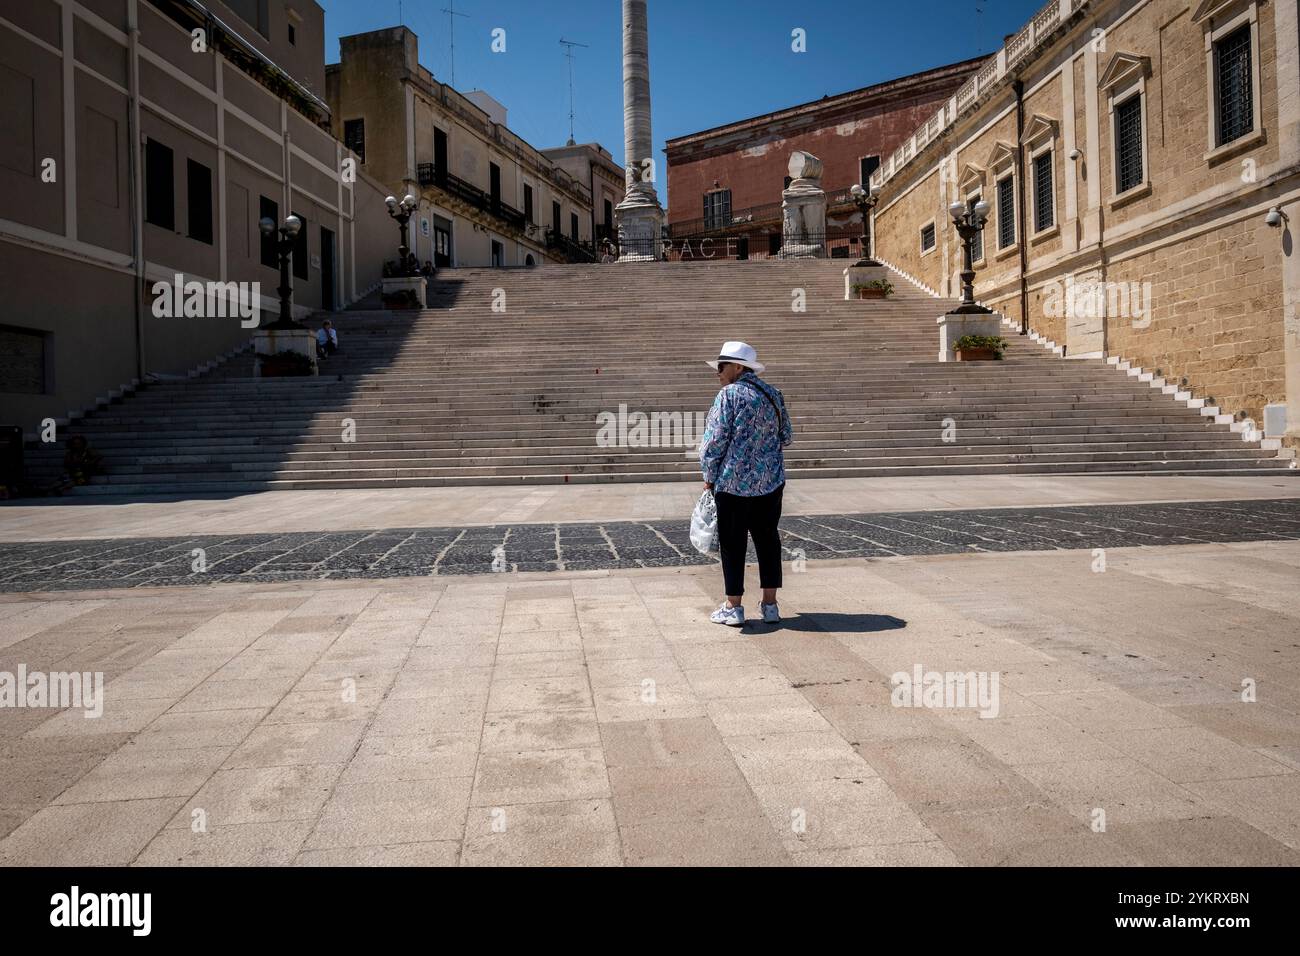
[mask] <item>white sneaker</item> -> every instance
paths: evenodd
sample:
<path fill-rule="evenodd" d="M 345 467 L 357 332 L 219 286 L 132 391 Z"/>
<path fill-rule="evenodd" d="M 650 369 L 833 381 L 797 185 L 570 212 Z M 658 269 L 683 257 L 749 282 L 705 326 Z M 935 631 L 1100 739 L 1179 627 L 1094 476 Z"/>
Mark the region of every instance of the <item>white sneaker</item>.
<path fill-rule="evenodd" d="M 736 627 L 744 626 L 745 620 L 745 613 L 742 605 L 731 607 L 725 602 L 712 613 L 710 618 L 713 623 Z"/>
<path fill-rule="evenodd" d="M 777 603 L 767 604 L 760 603 L 760 608 L 762 615 L 762 619 L 764 623 L 779 623 L 781 620 Z"/>

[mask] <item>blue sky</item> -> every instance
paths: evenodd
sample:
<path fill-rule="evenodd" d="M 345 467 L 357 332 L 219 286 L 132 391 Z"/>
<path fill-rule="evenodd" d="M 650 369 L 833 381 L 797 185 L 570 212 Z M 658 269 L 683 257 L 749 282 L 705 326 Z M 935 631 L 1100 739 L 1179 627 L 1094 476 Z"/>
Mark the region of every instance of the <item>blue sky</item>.
<path fill-rule="evenodd" d="M 995 52 L 1005 35 L 1020 29 L 1046 0 L 801 0 L 649 0 L 649 13 L 653 134 L 659 155 L 661 199 L 667 173 L 661 147 L 666 139 L 975 56 Z M 484 89 L 507 106 L 509 127 L 536 147 L 562 145 L 568 137 L 568 73 L 560 38 L 588 44 L 574 51 L 575 140 L 600 142 L 622 164 L 621 7 L 619 0 L 454 0 L 455 16 L 455 86 L 460 90 Z M 402 0 L 401 20 L 419 36 L 420 61 L 442 82 L 451 80 L 447 0 Z M 326 11 L 326 61 L 338 61 L 338 37 L 398 24 L 399 0 L 318 0 Z M 791 34 L 796 27 L 807 32 L 807 52 L 793 53 Z M 491 52 L 492 30 L 505 29 L 505 53 Z"/>

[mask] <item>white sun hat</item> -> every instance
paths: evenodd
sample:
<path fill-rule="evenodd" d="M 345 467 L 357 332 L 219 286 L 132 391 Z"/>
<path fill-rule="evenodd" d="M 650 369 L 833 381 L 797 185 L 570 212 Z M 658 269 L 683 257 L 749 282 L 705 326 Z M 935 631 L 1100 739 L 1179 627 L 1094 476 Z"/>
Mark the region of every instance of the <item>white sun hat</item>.
<path fill-rule="evenodd" d="M 738 341 L 729 341 L 724 343 L 716 360 L 711 360 L 706 363 L 716 371 L 720 363 L 729 362 L 749 368 L 760 375 L 765 370 L 765 365 L 757 361 L 755 349 L 746 343 Z"/>

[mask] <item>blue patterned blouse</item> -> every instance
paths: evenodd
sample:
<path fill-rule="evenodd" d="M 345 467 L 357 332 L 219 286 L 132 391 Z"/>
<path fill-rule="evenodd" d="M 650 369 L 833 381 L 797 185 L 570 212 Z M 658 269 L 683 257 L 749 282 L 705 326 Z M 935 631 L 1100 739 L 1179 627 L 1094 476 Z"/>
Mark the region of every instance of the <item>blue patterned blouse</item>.
<path fill-rule="evenodd" d="M 714 491 L 743 496 L 757 496 L 774 492 L 785 480 L 782 449 L 793 441 L 792 426 L 780 391 L 747 370 L 736 381 L 720 390 L 709 412 L 700 448 L 700 457 L 704 481 L 714 484 Z M 780 409 L 779 420 L 769 395 Z"/>

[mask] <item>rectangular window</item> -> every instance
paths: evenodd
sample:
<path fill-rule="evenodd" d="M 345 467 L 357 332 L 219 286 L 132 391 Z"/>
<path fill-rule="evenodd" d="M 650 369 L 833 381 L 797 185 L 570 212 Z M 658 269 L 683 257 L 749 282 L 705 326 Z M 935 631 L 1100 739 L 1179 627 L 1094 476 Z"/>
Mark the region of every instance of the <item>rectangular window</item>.
<path fill-rule="evenodd" d="M 880 160 L 879 156 L 867 156 L 860 159 L 860 177 L 858 182 L 864 186 L 869 184 L 871 175 L 880 167 Z"/>
<path fill-rule="evenodd" d="M 524 213 L 526 221 L 530 223 L 534 222 L 533 188 L 529 185 L 525 183 L 523 188 L 524 194 Z"/>
<path fill-rule="evenodd" d="M 344 144 L 356 154 L 361 163 L 365 164 L 365 132 L 364 119 L 359 118 L 344 121 Z"/>
<path fill-rule="evenodd" d="M 1016 241 L 1016 226 L 1014 180 L 1013 176 L 1008 176 L 997 182 L 998 249 L 1005 249 L 1013 245 Z"/>
<path fill-rule="evenodd" d="M 973 237 L 971 244 L 972 261 L 976 262 L 984 258 L 983 235 L 983 229 Z M 977 194 L 968 198 L 968 203 L 971 208 L 981 201 L 981 196 Z"/>
<path fill-rule="evenodd" d="M 300 214 L 292 213 L 301 220 L 301 226 L 294 240 L 294 246 L 292 252 L 292 272 L 295 277 L 304 280 L 308 279 L 309 259 L 307 233 L 307 219 Z"/>
<path fill-rule="evenodd" d="M 572 241 L 576 243 L 579 241 L 579 216 L 575 213 L 571 213 L 570 224 L 570 233 Z"/>
<path fill-rule="evenodd" d="M 174 177 L 173 150 L 150 138 L 146 142 L 145 156 L 146 202 L 145 217 L 147 222 L 171 230 L 175 229 L 174 208 Z"/>
<path fill-rule="evenodd" d="M 936 227 L 934 223 L 929 223 L 921 228 L 920 239 L 922 252 L 927 252 L 933 249 L 936 244 Z"/>
<path fill-rule="evenodd" d="M 1041 232 L 1050 228 L 1054 223 L 1054 192 L 1052 162 L 1052 152 L 1049 151 L 1033 159 L 1034 187 L 1034 219 L 1035 231 Z"/>
<path fill-rule="evenodd" d="M 1114 109 L 1114 118 L 1116 129 L 1116 147 L 1117 193 L 1121 194 L 1143 183 L 1142 103 L 1140 95 L 1135 95 Z"/>
<path fill-rule="evenodd" d="M 209 244 L 213 243 L 212 188 L 212 176 L 209 168 L 191 159 L 187 159 L 188 234 L 190 238 Z"/>
<path fill-rule="evenodd" d="M 703 195 L 705 228 L 719 228 L 730 224 L 731 216 L 731 193 L 729 189 L 713 191 Z"/>
<path fill-rule="evenodd" d="M 1254 128 L 1254 116 L 1251 39 L 1251 25 L 1247 23 L 1214 44 L 1215 75 L 1217 99 L 1218 145 L 1224 145 L 1250 133 Z"/>
<path fill-rule="evenodd" d="M 561 225 L 561 207 L 560 202 L 552 201 L 552 232 L 557 238 L 562 234 Z"/>
<path fill-rule="evenodd" d="M 262 265 L 277 270 L 279 266 L 277 247 L 279 221 L 278 204 L 264 196 L 260 196 L 260 201 L 258 230 L 261 240 L 260 260 Z M 269 218 L 275 225 L 270 237 L 260 232 L 260 220 Z"/>
<path fill-rule="evenodd" d="M 292 23 L 288 25 L 288 41 L 290 45 L 296 45 L 296 35 L 294 26 Z"/>

